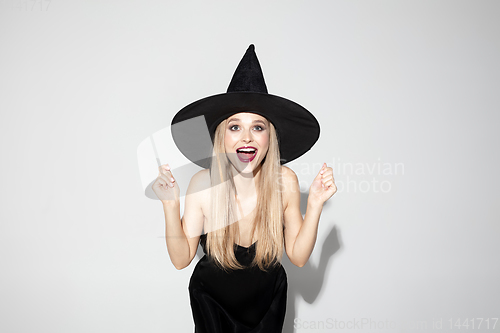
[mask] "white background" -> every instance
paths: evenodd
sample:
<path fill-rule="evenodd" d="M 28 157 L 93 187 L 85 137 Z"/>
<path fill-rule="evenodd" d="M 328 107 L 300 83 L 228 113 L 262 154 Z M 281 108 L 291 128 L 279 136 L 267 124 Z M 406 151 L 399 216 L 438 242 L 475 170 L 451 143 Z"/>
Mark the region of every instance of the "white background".
<path fill-rule="evenodd" d="M 298 269 L 285 260 L 289 283 L 289 301 L 284 333 L 294 332 L 372 331 L 366 320 L 373 320 L 384 331 L 434 331 L 432 323 L 443 319 L 441 332 L 449 331 L 450 319 L 500 318 L 499 166 L 500 5 L 498 1 L 250 1 L 42 1 L 2 0 L 0 12 L 0 107 L 1 117 L 0 332 L 194 332 L 187 287 L 196 260 L 187 268 L 178 272 L 170 262 L 165 246 L 162 204 L 145 196 L 139 170 L 138 145 L 151 135 L 168 127 L 177 110 L 197 99 L 225 91 L 238 62 L 250 43 L 254 43 L 270 93 L 294 100 L 312 112 L 321 124 L 321 137 L 311 151 L 288 165 L 296 171 L 305 192 L 324 161 L 333 167 L 339 190 L 324 207 L 315 249 L 307 266 Z M 160 152 L 176 168 L 182 156 L 174 149 Z M 359 322 L 357 329 L 328 328 L 333 323 Z"/>

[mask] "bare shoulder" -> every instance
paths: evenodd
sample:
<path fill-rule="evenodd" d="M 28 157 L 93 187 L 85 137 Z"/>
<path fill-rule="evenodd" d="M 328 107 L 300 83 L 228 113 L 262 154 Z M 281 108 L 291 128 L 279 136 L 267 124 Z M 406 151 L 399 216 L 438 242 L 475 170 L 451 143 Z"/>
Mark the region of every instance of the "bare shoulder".
<path fill-rule="evenodd" d="M 283 204 L 286 210 L 290 202 L 296 202 L 296 195 L 300 193 L 300 190 L 297 176 L 293 170 L 286 166 L 281 166 L 282 180 L 283 188 Z"/>
<path fill-rule="evenodd" d="M 209 216 L 210 212 L 210 192 L 211 186 L 210 177 L 210 173 L 208 169 L 204 169 L 199 171 L 193 175 L 189 184 L 186 194 L 186 210 L 189 206 L 189 209 L 199 210 L 203 216 Z"/>
<path fill-rule="evenodd" d="M 188 194 L 192 194 L 197 193 L 201 194 L 203 191 L 210 188 L 210 177 L 209 170 L 207 169 L 203 169 L 194 174 L 191 179 L 188 190 Z"/>
<path fill-rule="evenodd" d="M 285 185 L 287 184 L 291 184 L 298 183 L 298 179 L 297 176 L 294 171 L 290 168 L 286 166 L 281 166 L 281 171 L 283 180 Z"/>
<path fill-rule="evenodd" d="M 207 178 L 210 179 L 210 176 L 209 169 L 203 169 L 194 174 L 192 178 L 196 178 L 198 180 L 203 180 Z"/>

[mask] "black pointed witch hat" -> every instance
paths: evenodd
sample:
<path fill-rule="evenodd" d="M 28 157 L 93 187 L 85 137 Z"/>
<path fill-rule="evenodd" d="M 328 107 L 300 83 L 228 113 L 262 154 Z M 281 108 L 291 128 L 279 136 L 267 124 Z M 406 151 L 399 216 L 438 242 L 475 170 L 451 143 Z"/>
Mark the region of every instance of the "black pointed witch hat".
<path fill-rule="evenodd" d="M 183 126 L 183 124 L 200 116 L 204 116 L 209 135 L 212 142 L 216 128 L 220 122 L 234 114 L 242 112 L 249 112 L 258 114 L 266 118 L 273 123 L 277 132 L 280 151 L 281 164 L 289 162 L 304 154 L 315 144 L 319 137 L 320 129 L 319 124 L 314 116 L 302 106 L 285 98 L 269 94 L 266 86 L 261 68 L 255 52 L 254 45 L 250 45 L 235 71 L 226 93 L 210 96 L 191 103 L 182 109 L 173 117 L 171 130 L 174 141 L 181 152 L 190 160 L 201 167 L 208 168 L 211 154 L 211 142 L 207 142 L 207 136 L 202 134 L 196 126 Z"/>

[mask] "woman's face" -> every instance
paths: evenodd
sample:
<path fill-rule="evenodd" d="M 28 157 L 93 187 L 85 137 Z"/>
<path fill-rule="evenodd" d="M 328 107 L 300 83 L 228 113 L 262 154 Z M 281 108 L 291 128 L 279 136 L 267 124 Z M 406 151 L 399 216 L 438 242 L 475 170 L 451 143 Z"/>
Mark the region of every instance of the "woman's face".
<path fill-rule="evenodd" d="M 264 117 L 253 113 L 243 112 L 232 115 L 228 118 L 226 123 L 224 144 L 226 153 L 231 163 L 239 173 L 249 173 L 255 171 L 259 166 L 267 153 L 269 145 L 269 121 Z"/>

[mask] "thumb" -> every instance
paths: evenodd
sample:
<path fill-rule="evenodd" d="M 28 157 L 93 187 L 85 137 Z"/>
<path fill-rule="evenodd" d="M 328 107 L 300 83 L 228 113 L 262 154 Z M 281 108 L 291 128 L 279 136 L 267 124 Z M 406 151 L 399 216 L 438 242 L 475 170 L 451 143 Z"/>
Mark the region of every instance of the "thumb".
<path fill-rule="evenodd" d="M 170 175 L 172 174 L 171 170 L 171 166 L 170 168 L 169 164 L 165 164 L 158 167 L 158 168 L 161 173 L 162 171 L 166 172 L 166 174 Z"/>
<path fill-rule="evenodd" d="M 163 165 L 162 164 L 159 168 L 161 174 L 162 173 L 167 177 L 168 181 L 174 183 L 175 181 L 173 174 L 171 170 L 171 167 L 167 164 Z"/>
<path fill-rule="evenodd" d="M 320 170 L 315 178 L 315 180 L 323 178 L 322 177 L 322 175 L 326 167 L 326 163 L 323 163 L 323 164 Z"/>

